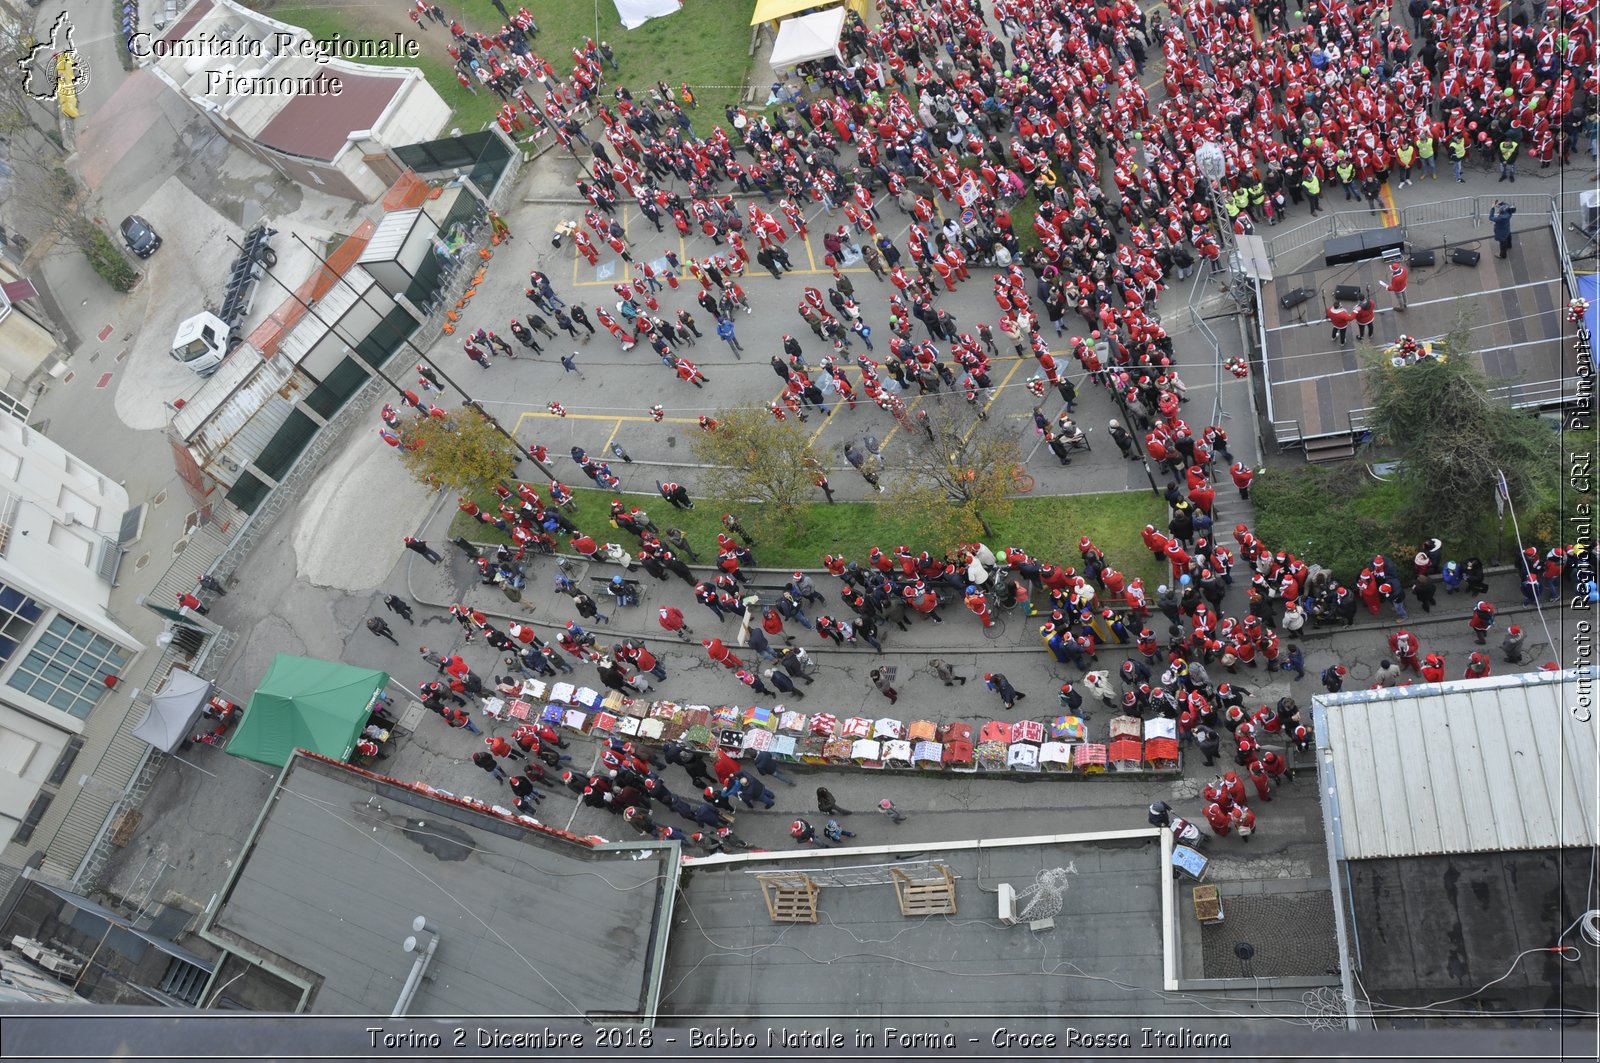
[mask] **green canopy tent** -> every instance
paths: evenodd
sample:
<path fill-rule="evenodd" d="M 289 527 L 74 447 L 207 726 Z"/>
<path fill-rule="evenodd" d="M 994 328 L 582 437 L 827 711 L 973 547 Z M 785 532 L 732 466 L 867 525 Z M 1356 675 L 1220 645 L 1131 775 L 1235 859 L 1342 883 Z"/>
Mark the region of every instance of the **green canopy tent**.
<path fill-rule="evenodd" d="M 281 768 L 296 749 L 305 749 L 339 761 L 347 760 L 366 722 L 376 694 L 384 689 L 389 678 L 387 673 L 361 667 L 280 653 L 276 656 L 249 703 L 226 753 Z"/>

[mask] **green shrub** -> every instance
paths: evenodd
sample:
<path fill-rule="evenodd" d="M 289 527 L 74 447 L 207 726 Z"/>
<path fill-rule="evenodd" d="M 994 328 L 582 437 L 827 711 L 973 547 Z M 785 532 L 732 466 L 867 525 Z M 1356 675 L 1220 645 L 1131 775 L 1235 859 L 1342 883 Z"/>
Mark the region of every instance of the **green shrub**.
<path fill-rule="evenodd" d="M 139 275 L 113 240 L 97 226 L 88 226 L 77 242 L 80 250 L 85 254 L 94 270 L 115 290 L 122 293 L 130 292 L 138 280 Z"/>

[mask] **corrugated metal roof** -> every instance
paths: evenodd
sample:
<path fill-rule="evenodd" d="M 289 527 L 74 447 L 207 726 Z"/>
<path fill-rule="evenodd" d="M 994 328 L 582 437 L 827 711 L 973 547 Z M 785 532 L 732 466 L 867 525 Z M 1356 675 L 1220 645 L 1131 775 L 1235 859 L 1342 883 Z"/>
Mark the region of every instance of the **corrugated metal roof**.
<path fill-rule="evenodd" d="M 1317 696 L 1313 707 L 1325 786 L 1335 787 L 1334 834 L 1344 860 L 1600 845 L 1595 806 L 1598 720 L 1582 721 L 1576 713 L 1582 676 L 1571 670 L 1563 673 L 1528 673 L 1423 686 Z"/>
<path fill-rule="evenodd" d="M 186 440 L 222 406 L 229 401 L 256 369 L 264 364 L 261 355 L 247 344 L 239 347 L 221 363 L 215 371 L 175 415 L 172 424 L 179 438 Z M 280 374 L 279 384 L 288 371 L 285 367 L 272 367 L 271 362 L 267 362 L 269 374 Z"/>
<path fill-rule="evenodd" d="M 382 217 L 358 262 L 389 262 L 396 258 L 405 243 L 422 212 L 420 208 L 389 211 Z"/>
<path fill-rule="evenodd" d="M 352 267 L 342 281 L 335 283 L 301 320 L 283 342 L 280 351 L 283 359 L 298 365 L 315 345 L 328 335 L 331 326 L 337 323 L 375 283 L 370 274 L 358 267 Z M 348 337 L 358 343 L 367 337 L 361 335 Z M 383 300 L 390 298 L 380 290 L 377 294 Z"/>

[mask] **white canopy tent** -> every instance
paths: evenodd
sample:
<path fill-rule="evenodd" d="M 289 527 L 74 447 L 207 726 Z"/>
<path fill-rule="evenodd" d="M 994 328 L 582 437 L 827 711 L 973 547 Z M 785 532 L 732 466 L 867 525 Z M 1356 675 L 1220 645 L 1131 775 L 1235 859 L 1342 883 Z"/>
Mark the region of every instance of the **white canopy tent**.
<path fill-rule="evenodd" d="M 675 13 L 682 8 L 682 0 L 613 0 L 623 26 L 630 30 L 640 26 L 650 19 Z"/>
<path fill-rule="evenodd" d="M 842 27 L 846 17 L 846 8 L 841 6 L 789 19 L 782 22 L 772 51 L 771 66 L 775 71 L 786 70 L 804 62 L 829 57 L 839 58 L 839 45 Z"/>
<path fill-rule="evenodd" d="M 212 694 L 212 686 L 207 680 L 181 669 L 173 669 L 163 689 L 151 697 L 148 714 L 134 729 L 132 734 L 159 750 L 170 753 L 187 738 Z"/>

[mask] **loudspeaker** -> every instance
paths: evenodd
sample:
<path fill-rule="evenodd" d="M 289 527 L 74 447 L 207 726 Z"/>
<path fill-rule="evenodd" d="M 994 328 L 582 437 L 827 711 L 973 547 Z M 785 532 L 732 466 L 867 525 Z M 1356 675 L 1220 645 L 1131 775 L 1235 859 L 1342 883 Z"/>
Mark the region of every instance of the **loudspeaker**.
<path fill-rule="evenodd" d="M 1314 294 L 1313 290 L 1303 287 L 1298 287 L 1280 297 L 1280 307 L 1285 310 L 1292 309 L 1310 300 Z"/>
<path fill-rule="evenodd" d="M 1403 248 L 1406 236 L 1402 228 L 1384 228 L 1359 232 L 1348 236 L 1331 238 L 1325 242 L 1323 250 L 1325 266 L 1333 266 L 1357 262 L 1379 257 L 1390 251 Z"/>
<path fill-rule="evenodd" d="M 1335 287 L 1334 297 L 1336 301 L 1347 302 L 1359 301 L 1363 294 L 1363 289 L 1356 285 L 1339 285 Z"/>
<path fill-rule="evenodd" d="M 1416 252 L 1410 256 L 1409 263 L 1412 268 L 1423 267 L 1433 267 L 1436 263 L 1436 256 L 1434 250 L 1425 250 L 1427 251 Z"/>
<path fill-rule="evenodd" d="M 1457 248 L 1451 251 L 1450 260 L 1456 264 L 1466 266 L 1477 266 L 1481 256 L 1479 251 L 1463 248 Z"/>

